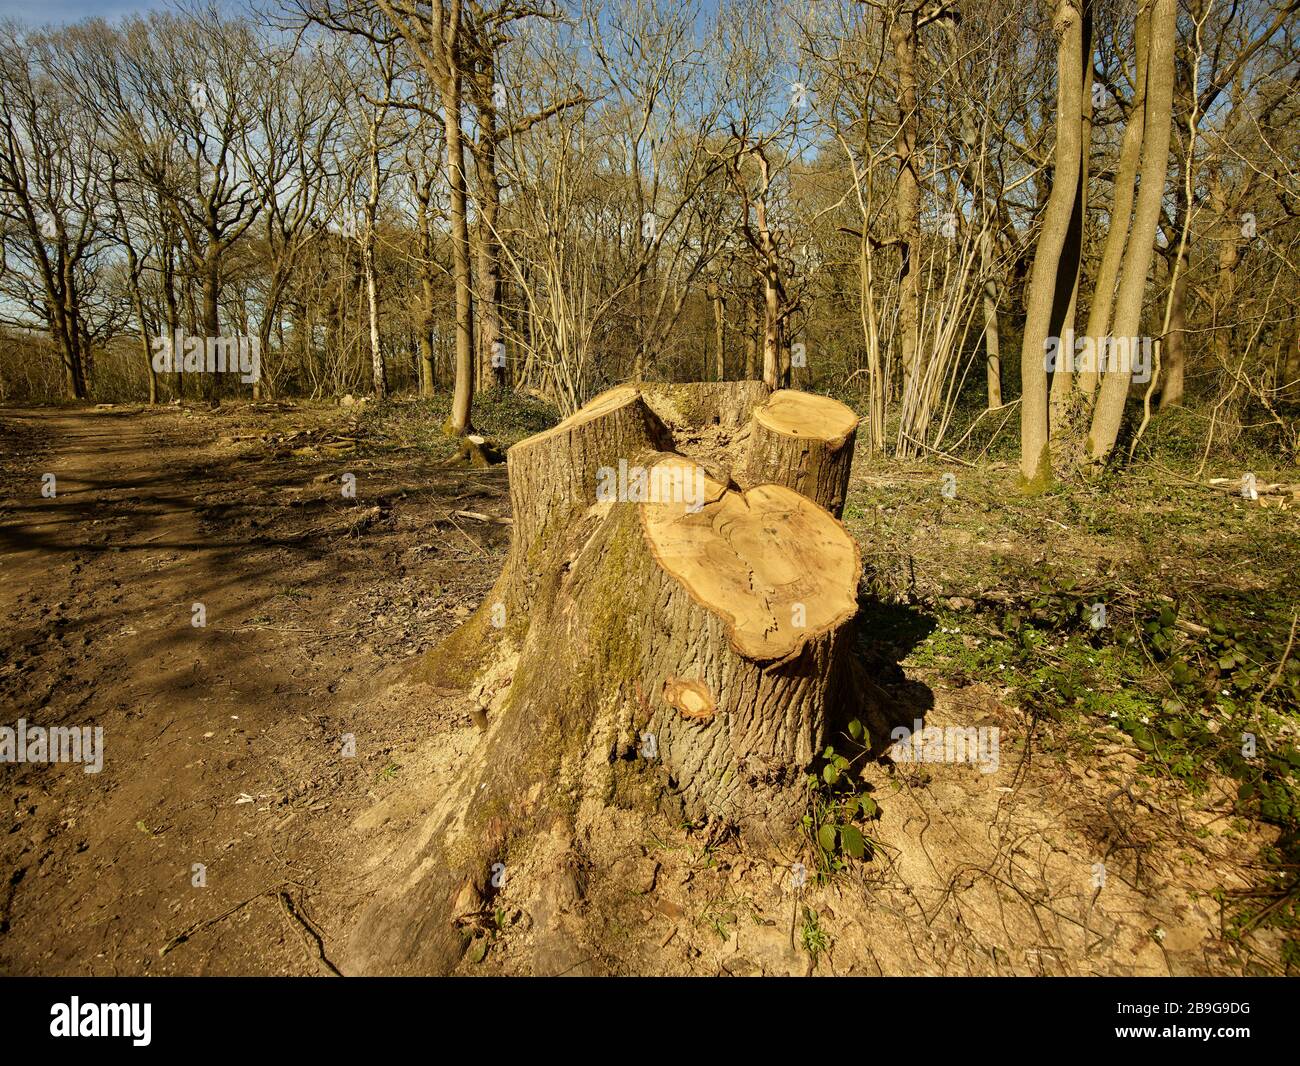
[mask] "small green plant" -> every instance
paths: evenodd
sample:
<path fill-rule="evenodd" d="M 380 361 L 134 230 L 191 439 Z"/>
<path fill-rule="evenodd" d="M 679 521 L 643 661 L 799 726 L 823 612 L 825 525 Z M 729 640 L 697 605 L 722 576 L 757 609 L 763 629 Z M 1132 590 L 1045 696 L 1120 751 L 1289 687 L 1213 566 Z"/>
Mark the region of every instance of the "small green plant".
<path fill-rule="evenodd" d="M 724 942 L 729 939 L 733 928 L 739 926 L 742 913 L 747 913 L 752 923 L 761 924 L 762 920 L 752 900 L 745 896 L 726 896 L 710 901 L 701 913 L 698 922 L 714 932 Z"/>
<path fill-rule="evenodd" d="M 874 856 L 875 843 L 865 831 L 866 825 L 879 814 L 876 802 L 862 785 L 858 764 L 866 759 L 869 739 L 861 721 L 855 719 L 848 724 L 847 740 L 857 751 L 853 759 L 839 753 L 832 744 L 822 751 L 819 771 L 808 774 L 809 809 L 803 818 L 803 826 L 813 846 L 819 878 L 845 869 L 850 861 L 868 859 Z"/>
<path fill-rule="evenodd" d="M 815 967 L 821 955 L 829 950 L 831 941 L 829 935 L 820 925 L 819 914 L 812 908 L 805 905 L 802 909 L 802 921 L 800 931 L 800 944 L 808 953 Z"/>

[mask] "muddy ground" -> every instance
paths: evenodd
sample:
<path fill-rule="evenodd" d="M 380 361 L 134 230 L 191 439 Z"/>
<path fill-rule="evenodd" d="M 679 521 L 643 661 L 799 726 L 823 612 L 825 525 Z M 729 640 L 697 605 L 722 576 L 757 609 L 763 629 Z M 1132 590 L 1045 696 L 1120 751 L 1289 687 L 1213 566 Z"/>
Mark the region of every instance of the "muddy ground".
<path fill-rule="evenodd" d="M 356 917 L 406 833 L 479 734 L 462 694 L 410 685 L 409 667 L 472 611 L 497 574 L 509 542 L 506 470 L 448 470 L 424 437 L 368 438 L 372 423 L 339 406 L 0 411 L 0 724 L 102 725 L 106 759 L 99 775 L 71 765 L 0 765 L 6 801 L 0 851 L 0 972 L 11 974 L 332 974 Z M 740 842 L 627 812 L 609 812 L 584 824 L 582 896 L 571 901 L 584 952 L 566 972 L 642 974 L 1217 974 L 1282 972 L 1282 933 L 1261 926 L 1246 940 L 1225 935 L 1222 893 L 1259 884 L 1258 854 L 1278 832 L 1235 811 L 1231 781 L 1197 789 L 1140 773 L 1146 754 L 1113 729 L 1078 747 L 1051 744 L 1053 729 L 997 680 L 934 667 L 933 641 L 997 641 L 923 605 L 939 601 L 960 614 L 970 593 L 995 593 L 1008 558 L 1107 552 L 1125 540 L 1122 523 L 1109 540 L 1079 540 L 1063 510 L 1006 503 L 1010 469 L 960 470 L 961 508 L 939 493 L 940 466 L 859 464 L 847 518 L 896 603 L 872 681 L 901 721 L 1001 728 L 999 767 L 874 762 L 866 776 L 880 807 L 873 860 L 799 886 L 795 865 L 810 855 L 750 854 Z M 463 968 L 466 973 L 546 973 L 527 901 L 543 866 L 512 868 Z M 1295 512 L 1260 520 L 1294 536 Z M 57 496 L 41 496 L 45 473 L 54 474 Z"/>

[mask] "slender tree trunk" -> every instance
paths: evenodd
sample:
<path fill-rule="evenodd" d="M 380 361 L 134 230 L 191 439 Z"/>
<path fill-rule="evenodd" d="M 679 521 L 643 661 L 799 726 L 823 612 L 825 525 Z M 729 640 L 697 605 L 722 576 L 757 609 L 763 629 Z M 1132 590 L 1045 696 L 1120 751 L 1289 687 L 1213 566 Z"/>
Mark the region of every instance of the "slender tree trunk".
<path fill-rule="evenodd" d="M 747 380 L 754 380 L 759 377 L 758 364 L 758 333 L 757 290 L 756 286 L 749 289 L 745 301 L 745 322 L 746 326 L 745 345 L 745 376 Z"/>
<path fill-rule="evenodd" d="M 1055 304 L 1064 298 L 1067 303 L 1061 321 L 1053 323 L 1053 333 L 1061 339 L 1061 345 L 1073 344 L 1082 261 L 1084 226 L 1086 215 L 1093 112 L 1091 90 L 1093 79 L 1092 46 L 1093 0 L 1081 0 L 1082 35 L 1079 64 L 1082 77 L 1079 114 L 1080 140 L 1077 186 L 1057 274 Z M 1059 360 L 1050 384 L 1049 407 L 1049 439 L 1060 427 L 1065 430 L 1071 422 L 1075 398 L 1073 358 Z M 1053 443 L 1052 456 L 1055 465 L 1061 463 L 1064 451 Z M 1063 472 L 1073 467 L 1057 466 Z"/>
<path fill-rule="evenodd" d="M 202 290 L 203 324 L 205 338 L 213 339 L 219 337 L 219 328 L 220 260 L 215 249 L 215 242 L 210 238 L 209 250 L 203 261 L 203 285 Z M 204 392 L 209 401 L 216 401 L 218 394 L 216 373 L 207 373 L 205 362 L 203 376 L 204 384 Z"/>
<path fill-rule="evenodd" d="M 479 74 L 484 84 L 484 91 L 479 94 L 479 118 L 480 130 L 475 157 L 479 193 L 478 250 L 479 289 L 478 300 L 480 335 L 479 341 L 483 352 L 484 383 L 494 382 L 497 388 L 505 388 L 508 370 L 504 364 L 505 351 L 502 336 L 502 279 L 497 228 L 500 208 L 500 187 L 497 169 L 497 150 L 498 132 L 496 102 L 494 98 L 495 60 L 489 53 Z"/>
<path fill-rule="evenodd" d="M 895 142 L 898 175 L 895 193 L 895 220 L 901 261 L 899 283 L 899 329 L 901 336 L 901 359 L 904 397 L 911 396 L 918 374 L 919 304 L 920 181 L 916 151 L 916 134 L 918 118 L 916 61 L 917 33 L 915 11 L 898 11 L 889 32 L 898 73 L 899 127 Z"/>
<path fill-rule="evenodd" d="M 1183 246 L 1181 257 L 1172 263 L 1171 270 L 1175 276 L 1170 298 L 1171 302 L 1168 332 L 1162 343 L 1162 358 L 1164 379 L 1160 394 L 1159 406 L 1161 410 L 1182 405 L 1185 383 L 1187 308 L 1187 276 L 1189 260 L 1189 247 Z M 1176 229 L 1181 229 L 1181 223 L 1177 223 Z"/>
<path fill-rule="evenodd" d="M 725 378 L 725 307 L 723 299 L 721 284 L 718 280 L 711 280 L 707 289 L 707 295 L 712 305 L 714 321 L 715 375 L 715 380 L 722 382 Z"/>
<path fill-rule="evenodd" d="M 162 274 L 161 281 L 165 306 L 165 319 L 168 338 L 174 338 L 180 323 L 180 312 L 177 299 L 175 262 L 173 255 L 173 245 L 169 229 L 165 229 L 161 260 Z M 183 399 L 183 385 L 184 379 L 183 368 L 179 360 L 174 360 L 175 379 L 174 386 L 177 400 Z"/>
<path fill-rule="evenodd" d="M 1116 337 L 1137 340 L 1147 279 L 1154 253 L 1154 243 L 1165 189 L 1173 122 L 1174 53 L 1176 42 L 1177 0 L 1153 0 L 1150 53 L 1147 74 L 1146 115 L 1139 186 L 1131 238 L 1120 277 L 1116 301 L 1113 332 Z M 1132 364 L 1119 366 L 1109 365 L 1101 384 L 1089 436 L 1088 458 L 1095 468 L 1108 460 L 1117 439 L 1132 374 Z"/>
<path fill-rule="evenodd" d="M 461 124 L 462 93 L 461 40 L 462 27 L 459 4 L 453 4 L 449 13 L 436 1 L 433 5 L 435 37 L 441 66 L 439 82 L 442 107 L 450 198 L 456 333 L 455 373 L 451 414 L 446 428 L 454 436 L 464 436 L 472 431 L 472 407 L 475 388 L 475 322 L 470 238 L 468 225 L 464 135 Z"/>
<path fill-rule="evenodd" d="M 992 259 L 993 235 L 987 228 L 981 236 L 981 254 L 985 279 L 983 286 L 983 299 L 984 337 L 986 360 L 987 409 L 991 409 L 1002 406 L 1000 347 L 1000 334 L 998 304 L 999 287 L 992 273 Z"/>
<path fill-rule="evenodd" d="M 1021 477 L 1028 486 L 1039 490 L 1050 481 L 1052 472 L 1048 434 L 1048 383 L 1045 357 L 1048 339 L 1064 320 L 1073 287 L 1058 283 L 1063 276 L 1072 278 L 1078 264 L 1063 264 L 1062 259 L 1078 197 L 1082 149 L 1082 101 L 1084 46 L 1084 19 L 1078 0 L 1061 0 L 1057 7 L 1054 27 L 1058 37 L 1057 133 L 1053 179 L 1032 267 L 1021 353 Z M 1073 351 L 1061 352 L 1058 332 L 1058 359 L 1072 357 Z"/>
<path fill-rule="evenodd" d="M 1228 324 L 1231 320 L 1237 285 L 1236 270 L 1241 258 L 1241 232 L 1237 221 L 1228 215 L 1229 203 L 1220 168 L 1216 165 L 1210 173 L 1210 197 L 1212 210 L 1221 227 L 1222 235 L 1219 240 L 1213 300 L 1211 344 L 1220 367 L 1227 366 L 1233 338 Z"/>
<path fill-rule="evenodd" d="M 420 275 L 421 295 L 418 332 L 419 336 L 419 395 L 426 398 L 434 396 L 436 381 L 435 351 L 432 336 L 435 320 L 436 307 L 433 265 L 435 251 L 432 231 L 430 227 L 429 206 L 432 186 L 421 186 L 417 191 L 420 258 Z"/>
<path fill-rule="evenodd" d="M 368 128 L 368 162 L 369 184 L 367 198 L 367 218 L 362 250 L 363 268 L 366 290 L 373 393 L 377 400 L 385 400 L 388 395 L 387 375 L 379 328 L 379 313 L 375 256 L 380 177 L 379 154 L 379 126 L 383 119 L 382 108 L 372 119 Z"/>

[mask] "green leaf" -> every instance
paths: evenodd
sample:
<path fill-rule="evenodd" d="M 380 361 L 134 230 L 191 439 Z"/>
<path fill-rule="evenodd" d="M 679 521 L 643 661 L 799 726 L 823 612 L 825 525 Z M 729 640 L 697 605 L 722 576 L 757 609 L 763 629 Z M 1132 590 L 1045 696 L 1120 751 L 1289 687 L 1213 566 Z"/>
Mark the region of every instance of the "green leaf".
<path fill-rule="evenodd" d="M 855 718 L 848 725 L 848 730 L 851 737 L 855 740 L 860 741 L 864 734 L 864 729 L 860 720 Z"/>
<path fill-rule="evenodd" d="M 861 859 L 865 853 L 865 844 L 862 834 L 856 827 L 847 825 L 840 828 L 840 837 L 843 850 L 854 859 Z"/>
<path fill-rule="evenodd" d="M 863 795 L 859 801 L 862 813 L 865 817 L 870 818 L 875 817 L 878 811 L 878 806 L 872 797 Z"/>
<path fill-rule="evenodd" d="M 839 769 L 832 764 L 828 764 L 823 770 L 822 775 L 827 784 L 833 785 L 838 781 L 840 774 Z"/>
<path fill-rule="evenodd" d="M 829 823 L 821 826 L 817 835 L 818 842 L 822 849 L 829 854 L 833 853 L 835 849 L 837 836 L 837 830 L 835 826 Z"/>

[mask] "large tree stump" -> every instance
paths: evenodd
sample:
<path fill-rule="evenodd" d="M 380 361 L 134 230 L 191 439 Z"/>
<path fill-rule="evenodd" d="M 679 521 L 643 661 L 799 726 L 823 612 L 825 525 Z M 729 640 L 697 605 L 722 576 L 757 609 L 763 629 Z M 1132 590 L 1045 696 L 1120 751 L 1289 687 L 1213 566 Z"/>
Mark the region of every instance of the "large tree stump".
<path fill-rule="evenodd" d="M 491 866 L 542 842 L 568 839 L 584 803 L 668 809 L 691 820 L 729 824 L 754 841 L 784 841 L 796 835 L 807 800 L 803 777 L 820 750 L 842 691 L 860 566 L 857 544 L 821 501 L 796 490 L 800 485 L 841 507 L 854 429 L 835 406 L 781 399 L 756 382 L 619 388 L 602 394 L 555 428 L 516 444 L 507 454 L 515 535 L 502 575 L 477 612 L 427 658 L 422 676 L 436 685 L 462 685 L 486 716 L 487 729 L 451 792 L 432 801 L 430 815 L 353 936 L 345 967 L 352 972 L 447 972 L 464 949 L 453 920 L 483 904 Z M 754 482 L 751 472 L 771 468 L 797 485 Z M 769 438 L 779 455 L 770 460 L 755 451 Z M 559 861 L 554 883 L 574 892 Z M 813 442 L 792 458 L 790 440 Z M 760 430 L 754 407 L 771 415 Z M 800 427 L 800 411 L 821 421 Z M 747 470 L 742 490 L 732 473 Z"/>

